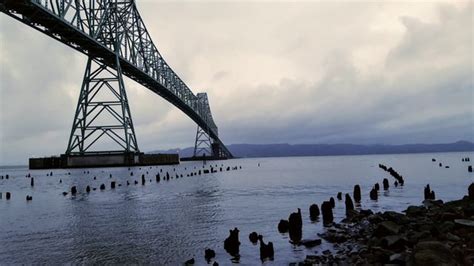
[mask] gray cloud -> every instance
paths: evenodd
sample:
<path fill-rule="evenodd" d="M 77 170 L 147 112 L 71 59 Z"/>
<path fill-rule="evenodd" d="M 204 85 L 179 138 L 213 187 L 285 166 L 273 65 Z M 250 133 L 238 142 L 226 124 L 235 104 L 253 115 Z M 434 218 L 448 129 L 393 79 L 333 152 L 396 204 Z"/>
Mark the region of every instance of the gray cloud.
<path fill-rule="evenodd" d="M 432 3 L 392 2 L 385 3 L 325 2 L 186 2 L 138 1 L 138 7 L 157 46 L 168 62 L 195 92 L 207 91 L 221 136 L 226 143 L 333 143 L 342 142 L 365 143 L 399 143 L 455 141 L 461 139 L 473 140 L 474 133 L 473 58 L 473 6 L 470 2 L 448 3 Z M 0 112 L 0 164 L 25 163 L 27 156 L 58 154 L 65 150 L 86 60 L 84 56 L 2 14 L 0 18 Z M 132 81 L 126 80 L 127 90 L 140 148 L 145 151 L 192 145 L 196 127 L 192 121 L 165 101 Z"/>

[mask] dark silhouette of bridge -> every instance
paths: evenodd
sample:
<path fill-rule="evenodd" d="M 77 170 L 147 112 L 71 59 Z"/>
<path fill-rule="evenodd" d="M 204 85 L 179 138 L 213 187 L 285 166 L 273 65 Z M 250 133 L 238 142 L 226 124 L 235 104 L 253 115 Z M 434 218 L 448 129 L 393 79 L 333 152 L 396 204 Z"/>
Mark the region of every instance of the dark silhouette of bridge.
<path fill-rule="evenodd" d="M 0 8 L 2 12 L 88 56 L 88 60 L 67 148 L 65 155 L 70 156 L 125 153 L 132 154 L 140 153 L 136 137 L 123 79 L 124 74 L 165 99 L 181 110 L 197 124 L 194 157 L 210 156 L 216 158 L 232 158 L 232 155 L 219 138 L 218 129 L 213 119 L 206 93 L 194 94 L 165 61 L 154 44 L 136 7 L 135 0 L 0 0 Z M 112 150 L 98 150 L 94 148 L 105 138 L 118 148 Z"/>

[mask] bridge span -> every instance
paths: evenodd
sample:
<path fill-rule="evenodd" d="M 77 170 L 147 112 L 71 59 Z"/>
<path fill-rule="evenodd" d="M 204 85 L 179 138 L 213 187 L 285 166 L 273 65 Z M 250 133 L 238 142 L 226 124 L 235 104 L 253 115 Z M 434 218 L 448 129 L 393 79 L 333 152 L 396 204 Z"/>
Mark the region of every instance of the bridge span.
<path fill-rule="evenodd" d="M 21 22 L 88 56 L 88 60 L 65 156 L 74 156 L 110 154 L 140 154 L 139 150 L 122 75 L 127 76 L 168 101 L 181 110 L 197 124 L 197 130 L 194 153 L 194 157 L 209 156 L 216 158 L 232 158 L 232 154 L 219 138 L 218 128 L 213 119 L 206 93 L 194 94 L 165 61 L 153 41 L 138 11 L 135 0 L 0 0 L 0 11 Z M 100 150 L 94 149 L 103 137 L 113 142 L 117 148 L 113 150 Z M 106 114 L 113 119 L 114 123 L 100 123 L 100 117 Z M 110 95 L 103 97 L 104 92 Z"/>

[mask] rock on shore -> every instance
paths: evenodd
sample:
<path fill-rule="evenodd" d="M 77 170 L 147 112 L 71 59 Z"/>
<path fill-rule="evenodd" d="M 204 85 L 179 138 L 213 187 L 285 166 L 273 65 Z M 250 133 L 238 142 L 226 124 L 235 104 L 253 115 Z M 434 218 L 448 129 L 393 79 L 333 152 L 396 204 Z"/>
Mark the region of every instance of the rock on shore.
<path fill-rule="evenodd" d="M 328 250 L 319 255 L 308 255 L 300 265 L 327 264 L 388 264 L 431 265 L 474 265 L 474 200 L 467 195 L 463 199 L 444 203 L 440 200 L 424 200 L 424 206 L 410 206 L 402 213 L 389 211 L 373 214 L 369 211 L 362 211 L 345 219 L 340 223 L 328 228 L 319 236 L 328 242 L 333 244 L 335 248 L 332 252 Z M 471 191 L 474 185 L 470 185 Z"/>

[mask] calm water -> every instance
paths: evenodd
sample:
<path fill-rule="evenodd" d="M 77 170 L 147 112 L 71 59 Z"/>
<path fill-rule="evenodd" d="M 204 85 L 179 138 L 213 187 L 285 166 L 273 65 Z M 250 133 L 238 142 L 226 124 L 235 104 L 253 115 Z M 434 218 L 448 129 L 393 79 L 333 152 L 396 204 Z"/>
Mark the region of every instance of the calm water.
<path fill-rule="evenodd" d="M 198 265 L 204 264 L 204 248 L 213 248 L 217 254 L 216 260 L 222 265 L 231 264 L 230 257 L 223 249 L 223 241 L 228 235 L 229 229 L 239 227 L 241 246 L 241 265 L 259 265 L 259 247 L 251 244 L 247 235 L 254 230 L 263 235 L 265 240 L 274 242 L 276 261 L 265 263 L 278 265 L 301 260 L 308 254 L 320 253 L 331 246 L 325 243 L 312 249 L 290 245 L 288 235 L 279 234 L 276 227 L 280 219 L 287 219 L 289 214 L 300 207 L 303 213 L 303 238 L 315 238 L 317 233 L 324 230 L 320 222 L 311 223 L 308 217 L 308 206 L 313 203 L 320 204 L 339 191 L 352 193 L 353 185 L 357 183 L 361 185 L 363 197 L 362 207 L 376 211 L 391 210 L 401 211 L 411 204 L 420 204 L 423 198 L 423 186 L 429 183 L 439 199 L 447 200 L 458 199 L 467 193 L 467 186 L 474 181 L 474 175 L 467 172 L 467 164 L 460 159 L 469 155 L 474 160 L 474 153 L 440 153 L 433 154 L 350 156 L 241 159 L 218 162 L 228 166 L 242 166 L 241 170 L 225 172 L 154 182 L 154 177 L 160 168 L 173 174 L 173 167 L 133 168 L 134 176 L 130 176 L 128 168 L 113 168 L 89 169 L 90 174 L 84 174 L 84 169 L 66 170 L 53 170 L 54 176 L 46 176 L 47 171 L 30 171 L 24 168 L 0 169 L 0 175 L 10 174 L 10 180 L 0 180 L 0 192 L 12 191 L 12 199 L 6 202 L 5 193 L 0 201 L 0 264 L 21 263 L 146 263 L 178 265 L 194 256 Z M 405 179 L 405 186 L 401 188 L 391 188 L 388 193 L 381 192 L 378 202 L 369 201 L 368 196 L 370 186 L 386 177 L 393 183 L 394 179 L 377 167 L 379 162 L 395 168 Z M 111 191 L 110 180 L 125 184 L 127 180 L 137 180 L 148 170 L 147 185 L 120 186 Z M 200 168 L 203 164 L 189 162 L 176 167 L 176 172 L 185 176 L 195 167 Z M 344 216 L 344 204 L 336 200 L 335 218 L 338 222 Z M 97 188 L 104 182 L 108 188 L 104 191 L 93 191 L 89 194 L 84 194 L 87 184 Z M 61 195 L 63 191 L 68 191 L 72 185 L 78 186 L 79 194 L 74 197 Z M 28 173 L 35 177 L 35 187 L 31 188 L 29 179 L 24 177 Z M 33 201 L 26 203 L 26 194 L 33 195 Z M 438 167 L 439 160 L 450 169 Z M 430 158 L 437 158 L 438 162 L 432 163 Z"/>

